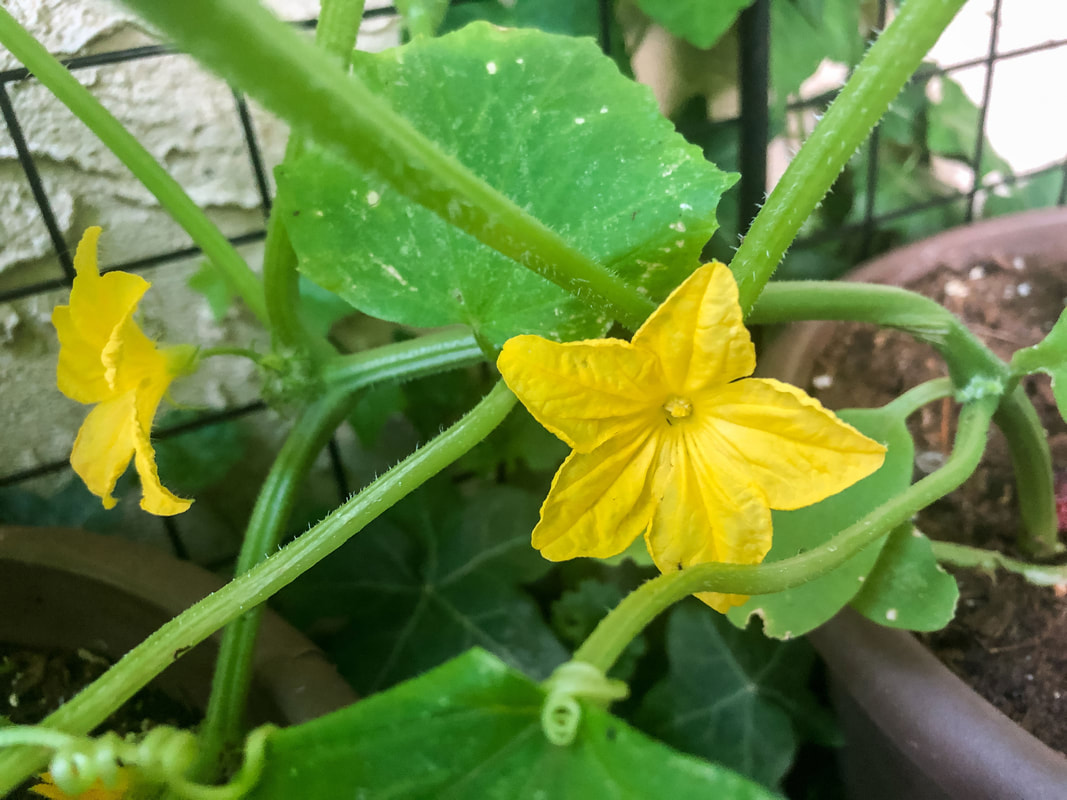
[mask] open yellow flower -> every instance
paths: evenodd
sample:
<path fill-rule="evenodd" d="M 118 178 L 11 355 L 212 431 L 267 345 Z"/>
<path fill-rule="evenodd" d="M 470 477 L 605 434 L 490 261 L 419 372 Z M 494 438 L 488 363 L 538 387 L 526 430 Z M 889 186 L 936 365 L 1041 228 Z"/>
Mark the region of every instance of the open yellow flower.
<path fill-rule="evenodd" d="M 147 338 L 132 318 L 138 304 L 150 284 L 143 277 L 114 271 L 101 277 L 97 265 L 97 244 L 101 228 L 88 227 L 77 249 L 74 262 L 76 270 L 69 305 L 54 308 L 52 319 L 61 343 L 56 377 L 59 388 L 67 397 L 86 404 L 96 404 L 81 426 L 71 454 L 71 465 L 92 492 L 101 498 L 106 509 L 117 504 L 111 492 L 133 457 L 142 485 L 141 508 L 156 515 L 167 516 L 184 512 L 192 502 L 176 496 L 161 485 L 149 436 L 151 425 L 160 401 L 175 377 L 189 372 L 195 359 L 195 347 L 184 345 L 159 349 Z"/>
<path fill-rule="evenodd" d="M 651 557 L 662 572 L 706 562 L 761 563 L 771 546 L 771 509 L 793 509 L 816 503 L 874 472 L 883 463 L 885 448 L 840 420 L 801 390 L 774 380 L 747 378 L 755 368 L 755 352 L 743 321 L 734 277 L 726 266 L 714 262 L 697 269 L 647 320 L 629 342 L 611 338 L 558 344 L 534 335 L 517 336 L 506 342 L 497 364 L 508 385 L 540 423 L 574 449 L 555 477 L 533 533 L 533 546 L 553 562 L 584 556 L 604 558 L 619 554 L 643 531 Z M 706 593 L 697 596 L 720 612 L 745 601 L 743 596 Z"/>

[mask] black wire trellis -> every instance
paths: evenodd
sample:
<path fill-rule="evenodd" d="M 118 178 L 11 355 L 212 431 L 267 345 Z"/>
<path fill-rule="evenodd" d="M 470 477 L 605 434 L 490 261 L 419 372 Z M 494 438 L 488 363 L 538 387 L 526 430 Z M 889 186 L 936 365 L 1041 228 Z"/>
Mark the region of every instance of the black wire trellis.
<path fill-rule="evenodd" d="M 862 238 L 861 254 L 870 254 L 874 234 L 880 226 L 908 216 L 955 203 L 965 203 L 965 220 L 974 219 L 977 195 L 1058 170 L 1062 176 L 1056 205 L 1067 205 L 1067 154 L 1061 164 L 1017 175 L 1007 175 L 993 183 L 983 183 L 981 167 L 994 70 L 998 63 L 1067 46 L 1066 38 L 1001 52 L 997 49 L 1002 0 L 994 0 L 988 49 L 984 56 L 942 67 L 922 69 L 913 80 L 921 82 L 977 66 L 987 69 L 978 119 L 972 165 L 974 178 L 971 190 L 876 214 L 874 202 L 879 179 L 878 130 L 869 143 L 866 179 L 866 201 L 862 221 L 806 236 L 798 245 L 813 245 L 858 233 Z M 739 117 L 707 123 L 709 127 L 735 127 L 739 142 L 742 179 L 738 200 L 741 225 L 745 228 L 763 199 L 767 164 L 768 130 L 770 0 L 758 0 L 741 16 L 739 72 L 742 102 Z M 72 257 L 8 91 L 9 86 L 33 77 L 26 68 L 0 70 L 0 113 L 13 142 L 16 155 L 54 249 L 63 277 L 0 291 L 0 305 L 70 286 L 74 274 Z M 269 214 L 272 200 L 267 170 L 248 106 L 242 93 L 233 91 L 235 108 L 264 218 Z M 72 71 L 176 54 L 169 45 L 151 45 L 68 59 L 63 62 Z M 161 440 L 266 411 L 263 402 L 207 413 L 190 422 L 153 432 Z M 197 255 L 199 248 L 187 247 L 107 267 L 132 272 L 143 272 Z M 14 486 L 70 468 L 64 459 L 0 476 L 0 487 Z M 604 53 L 612 52 L 612 10 L 610 0 L 598 0 L 598 40 Z M 351 487 L 336 439 L 327 448 L 339 498 L 346 497 Z M 187 556 L 177 521 L 165 520 L 162 525 L 178 557 Z M 834 91 L 788 104 L 791 110 L 823 107 L 833 99 Z M 262 229 L 230 238 L 235 246 L 261 241 L 266 232 Z M 364 19 L 397 15 L 395 6 L 367 10 Z M 878 30 L 883 27 L 887 11 L 887 0 L 878 0 Z M 313 29 L 317 20 L 294 21 L 295 27 Z M 476 0 L 452 0 L 456 5 Z"/>

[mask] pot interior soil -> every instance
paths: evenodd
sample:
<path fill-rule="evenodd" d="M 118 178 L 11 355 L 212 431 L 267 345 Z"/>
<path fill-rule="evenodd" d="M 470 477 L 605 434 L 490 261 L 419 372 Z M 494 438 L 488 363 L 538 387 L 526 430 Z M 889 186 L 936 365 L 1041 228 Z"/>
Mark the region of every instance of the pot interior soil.
<path fill-rule="evenodd" d="M 955 620 L 944 630 L 921 638 L 944 663 L 1005 714 L 1052 747 L 1067 754 L 1067 688 L 1063 681 L 1067 668 L 1067 588 L 1036 587 L 1009 573 L 990 575 L 971 570 L 954 570 L 962 593 Z M 943 268 L 906 287 L 933 298 L 955 313 L 1002 358 L 1043 338 L 1063 310 L 1067 294 L 1067 262 L 1033 274 L 1023 258 L 1004 263 L 976 263 L 962 272 Z M 936 351 L 902 333 L 849 322 L 836 327 L 833 339 L 814 366 L 812 385 L 807 388 L 830 408 L 881 406 L 914 385 L 948 373 Z M 975 545 L 1026 559 L 1017 546 L 1019 514 L 1007 444 L 994 428 L 986 454 L 975 474 L 958 490 L 921 513 L 916 525 L 931 538 Z M 916 445 L 916 478 L 936 468 L 950 451 L 958 409 L 950 399 L 924 407 L 908 421 Z M 1067 428 L 1055 405 L 1047 377 L 1033 375 L 1023 381 L 1048 433 L 1055 470 L 1067 471 Z M 1067 473 L 1057 472 L 1057 482 L 1067 488 Z"/>
<path fill-rule="evenodd" d="M 10 724 L 35 724 L 105 672 L 113 663 L 108 658 L 88 650 L 43 649 L 0 644 L 0 713 Z M 150 683 L 122 706 L 99 727 L 97 731 L 112 730 L 121 734 L 142 733 L 157 725 L 192 728 L 200 721 L 201 712 Z M 28 790 L 38 781 L 30 778 L 9 795 L 14 800 L 40 800 L 40 796 Z"/>

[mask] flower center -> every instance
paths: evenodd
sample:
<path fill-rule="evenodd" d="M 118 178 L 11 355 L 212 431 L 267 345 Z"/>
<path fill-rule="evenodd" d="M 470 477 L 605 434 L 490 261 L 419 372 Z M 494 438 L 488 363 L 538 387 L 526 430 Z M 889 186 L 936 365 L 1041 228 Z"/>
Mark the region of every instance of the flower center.
<path fill-rule="evenodd" d="M 689 417 L 692 413 L 692 404 L 689 400 L 677 396 L 673 396 L 666 401 L 662 408 L 668 415 L 667 420 L 669 424 L 675 419 L 681 419 Z"/>

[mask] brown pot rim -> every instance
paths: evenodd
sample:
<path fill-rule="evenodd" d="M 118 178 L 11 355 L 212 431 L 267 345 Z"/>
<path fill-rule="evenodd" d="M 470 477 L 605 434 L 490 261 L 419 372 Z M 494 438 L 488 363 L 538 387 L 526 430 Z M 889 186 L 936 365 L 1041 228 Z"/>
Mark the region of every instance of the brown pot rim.
<path fill-rule="evenodd" d="M 909 633 L 880 626 L 848 609 L 810 635 L 835 680 L 914 765 L 953 798 L 1061 798 L 1067 795 L 1067 759 L 1021 728 L 964 683 Z M 1009 260 L 1022 258 L 1024 265 L 1067 255 L 1067 207 L 1013 214 L 957 228 L 873 259 L 849 274 L 849 280 L 899 285 L 913 281 L 941 266 L 961 271 L 984 259 Z M 761 358 L 761 372 L 805 387 L 811 376 L 813 356 L 832 336 L 834 323 L 808 322 L 791 326 L 773 341 Z"/>
<path fill-rule="evenodd" d="M 163 620 L 171 618 L 224 585 L 224 581 L 201 567 L 175 558 L 159 549 L 136 542 L 75 529 L 0 526 L 0 560 L 30 567 L 41 567 L 80 577 L 138 599 L 147 607 L 159 612 Z M 293 724 L 311 719 L 354 702 L 357 696 L 319 649 L 302 634 L 269 608 L 264 615 L 254 657 L 256 684 L 268 694 L 285 722 Z"/>

